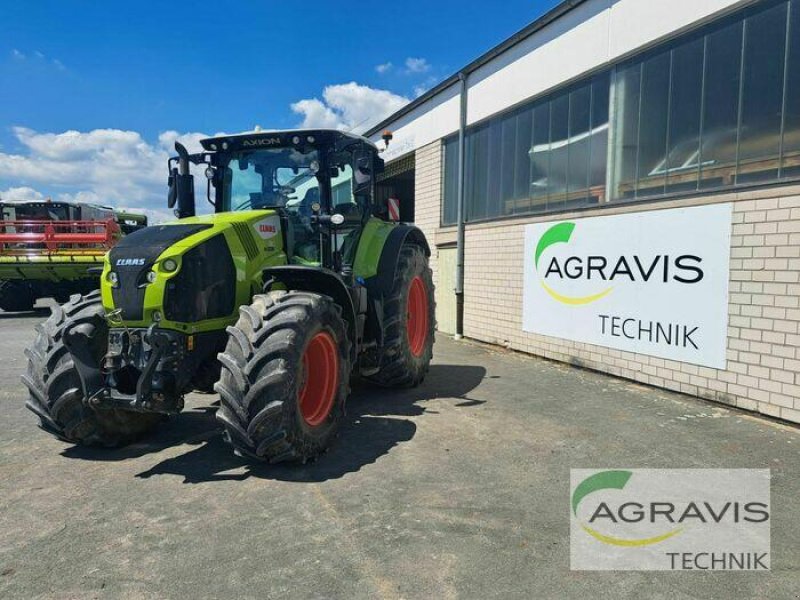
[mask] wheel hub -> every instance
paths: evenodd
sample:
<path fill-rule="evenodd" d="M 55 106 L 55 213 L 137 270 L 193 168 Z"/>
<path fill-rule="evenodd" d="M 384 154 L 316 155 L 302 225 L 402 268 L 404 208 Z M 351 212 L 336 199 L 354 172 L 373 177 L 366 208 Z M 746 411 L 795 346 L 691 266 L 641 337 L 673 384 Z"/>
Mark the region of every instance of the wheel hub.
<path fill-rule="evenodd" d="M 420 357 L 424 353 L 425 345 L 428 335 L 429 322 L 428 311 L 428 303 L 427 292 L 423 281 L 420 276 L 416 276 L 412 279 L 409 289 L 407 305 L 407 332 L 410 351 L 416 357 Z"/>
<path fill-rule="evenodd" d="M 302 358 L 302 377 L 298 401 L 301 414 L 306 423 L 313 427 L 320 425 L 328 418 L 337 393 L 339 381 L 339 356 L 336 342 L 330 333 L 323 331 L 313 336 L 307 345 Z"/>

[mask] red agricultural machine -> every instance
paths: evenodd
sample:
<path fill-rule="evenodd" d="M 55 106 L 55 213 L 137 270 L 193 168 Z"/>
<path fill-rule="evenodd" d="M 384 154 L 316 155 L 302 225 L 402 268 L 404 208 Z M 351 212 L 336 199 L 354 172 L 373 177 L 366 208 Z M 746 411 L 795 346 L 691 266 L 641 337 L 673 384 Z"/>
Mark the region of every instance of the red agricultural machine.
<path fill-rule="evenodd" d="M 7 311 L 30 311 L 40 297 L 53 297 L 59 302 L 66 302 L 73 293 L 85 294 L 99 286 L 98 276 L 102 268 L 104 255 L 126 233 L 146 226 L 146 216 L 116 212 L 109 208 L 68 202 L 34 201 L 30 202 L 0 202 L 0 309 Z"/>

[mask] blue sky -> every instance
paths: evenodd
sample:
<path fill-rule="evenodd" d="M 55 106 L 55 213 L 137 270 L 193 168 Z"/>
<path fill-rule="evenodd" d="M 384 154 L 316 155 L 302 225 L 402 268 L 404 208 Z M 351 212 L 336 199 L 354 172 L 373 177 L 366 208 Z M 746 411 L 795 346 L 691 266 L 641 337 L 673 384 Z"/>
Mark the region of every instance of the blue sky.
<path fill-rule="evenodd" d="M 155 209 L 163 203 L 165 149 L 177 138 L 192 142 L 204 134 L 249 130 L 256 124 L 266 128 L 286 128 L 300 125 L 365 127 L 453 72 L 557 4 L 556 0 L 455 1 L 451 0 L 359 3 L 250 1 L 211 3 L 123 2 L 3 2 L 0 8 L 0 166 L 0 195 L 5 198 L 44 195 Z"/>

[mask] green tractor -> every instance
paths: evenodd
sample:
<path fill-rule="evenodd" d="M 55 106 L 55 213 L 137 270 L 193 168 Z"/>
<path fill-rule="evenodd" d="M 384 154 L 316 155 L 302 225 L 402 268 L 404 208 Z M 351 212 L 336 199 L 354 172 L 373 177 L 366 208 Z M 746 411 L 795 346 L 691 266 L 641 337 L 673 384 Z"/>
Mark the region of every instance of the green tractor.
<path fill-rule="evenodd" d="M 100 291 L 73 297 L 38 327 L 23 381 L 31 393 L 26 406 L 39 416 L 41 427 L 67 442 L 110 447 L 126 444 L 148 432 L 166 417 L 182 411 L 184 395 L 193 390 L 220 393 L 217 418 L 224 428 L 224 436 L 238 454 L 270 462 L 307 461 L 327 449 L 342 419 L 352 376 L 359 376 L 382 386 L 409 387 L 421 384 L 429 367 L 434 339 L 434 290 L 428 260 L 430 249 L 422 232 L 412 225 L 388 221 L 386 206 L 375 202 L 375 182 L 384 165 L 376 146 L 366 138 L 332 129 L 250 133 L 203 140 L 201 153 L 191 154 L 176 143 L 177 156 L 169 160 L 169 205 L 180 219 L 174 223 L 148 227 L 124 237 L 105 257 Z M 195 217 L 195 192 L 190 163 L 205 169 L 207 195 L 215 214 Z"/>

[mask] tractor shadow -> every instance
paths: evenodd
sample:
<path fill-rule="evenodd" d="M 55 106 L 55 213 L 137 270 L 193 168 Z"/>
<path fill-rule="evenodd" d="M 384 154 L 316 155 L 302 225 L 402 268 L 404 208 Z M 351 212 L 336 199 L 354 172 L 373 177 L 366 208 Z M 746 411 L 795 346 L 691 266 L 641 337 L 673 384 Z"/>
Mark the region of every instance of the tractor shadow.
<path fill-rule="evenodd" d="M 51 309 L 48 307 L 38 307 L 32 310 L 20 312 L 10 312 L 0 311 L 0 320 L 13 319 L 19 320 L 20 319 L 31 319 L 44 320 L 51 315 Z"/>
<path fill-rule="evenodd" d="M 412 439 L 418 426 L 409 418 L 425 414 L 438 415 L 440 411 L 424 407 L 426 402 L 436 399 L 453 399 L 452 407 L 458 409 L 477 407 L 486 401 L 467 398 L 468 394 L 479 386 L 486 375 L 486 369 L 479 366 L 451 365 L 432 365 L 424 383 L 417 388 L 402 390 L 381 389 L 361 382 L 354 382 L 353 389 L 339 433 L 330 450 L 313 463 L 305 464 L 267 465 L 236 456 L 229 445 L 222 439 L 221 430 L 214 417 L 216 406 L 208 406 L 187 410 L 147 440 L 120 449 L 105 450 L 76 446 L 66 449 L 62 454 L 69 458 L 97 461 L 119 461 L 158 453 L 169 448 L 188 444 L 196 447 L 183 454 L 167 458 L 137 475 L 139 479 L 158 475 L 177 475 L 183 477 L 183 483 L 200 483 L 220 481 L 238 481 L 253 477 L 264 479 L 297 482 L 319 482 L 342 477 L 376 461 L 397 445 Z"/>

